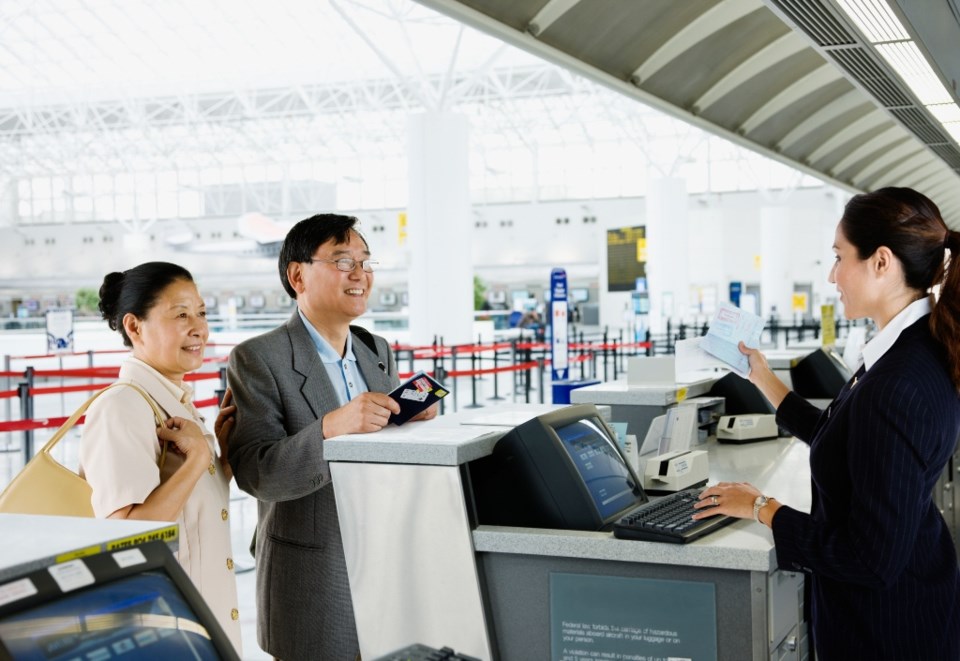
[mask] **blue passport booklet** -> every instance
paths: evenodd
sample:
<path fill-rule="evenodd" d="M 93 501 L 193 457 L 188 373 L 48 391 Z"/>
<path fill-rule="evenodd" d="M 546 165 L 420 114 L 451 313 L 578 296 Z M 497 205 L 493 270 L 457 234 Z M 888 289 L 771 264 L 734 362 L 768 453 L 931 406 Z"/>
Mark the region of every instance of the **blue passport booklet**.
<path fill-rule="evenodd" d="M 449 391 L 445 386 L 423 371 L 419 371 L 388 394 L 400 405 L 401 410 L 399 414 L 392 414 L 388 422 L 401 425 L 447 395 Z"/>

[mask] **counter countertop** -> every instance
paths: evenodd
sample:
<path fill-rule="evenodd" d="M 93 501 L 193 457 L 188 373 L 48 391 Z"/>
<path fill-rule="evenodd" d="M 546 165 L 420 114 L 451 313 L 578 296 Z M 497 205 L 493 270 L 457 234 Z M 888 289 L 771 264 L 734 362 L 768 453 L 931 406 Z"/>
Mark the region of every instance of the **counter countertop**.
<path fill-rule="evenodd" d="M 777 568 L 772 534 L 769 529 L 751 520 L 741 520 L 690 544 L 680 545 L 616 539 L 612 533 L 482 526 L 472 532 L 476 551 L 530 555 L 567 557 L 771 572 Z M 725 481 L 748 481 L 767 495 L 775 497 L 782 503 L 803 511 L 809 511 L 811 502 L 809 478 L 808 446 L 795 439 L 778 439 L 745 445 L 726 445 L 710 441 L 706 446 L 710 459 L 710 483 Z"/>
<path fill-rule="evenodd" d="M 166 522 L 13 514 L 0 514 L 0 536 L 4 541 L 0 555 L 0 580 L 52 564 L 106 550 L 124 547 L 134 543 L 156 539 L 166 541 L 174 551 L 177 547 L 177 524 Z"/>
<path fill-rule="evenodd" d="M 460 465 L 490 454 L 497 440 L 510 429 L 542 413 L 562 407 L 558 405 L 532 404 L 508 404 L 484 409 L 473 409 L 442 416 L 429 421 L 410 422 L 398 427 L 390 426 L 373 434 L 348 434 L 324 440 L 324 458 L 329 461 L 343 461 L 451 466 Z"/>
<path fill-rule="evenodd" d="M 631 385 L 624 379 L 575 389 L 570 392 L 571 403 L 588 403 L 612 405 L 635 405 L 668 406 L 689 398 L 706 394 L 715 382 L 716 376 L 686 383 L 675 383 Z"/>

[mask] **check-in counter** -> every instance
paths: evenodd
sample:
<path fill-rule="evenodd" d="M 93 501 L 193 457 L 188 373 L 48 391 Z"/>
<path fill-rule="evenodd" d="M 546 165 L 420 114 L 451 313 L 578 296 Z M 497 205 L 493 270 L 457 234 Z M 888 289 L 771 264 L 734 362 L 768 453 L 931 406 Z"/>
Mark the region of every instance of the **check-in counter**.
<path fill-rule="evenodd" d="M 34 570 L 103 551 L 117 551 L 148 541 L 165 541 L 172 552 L 178 549 L 179 532 L 177 524 L 165 522 L 104 519 L 16 514 L 0 514 L 0 538 L 3 542 L 0 546 L 0 581 Z"/>
<path fill-rule="evenodd" d="M 752 521 L 740 521 L 685 546 L 617 539 L 609 533 L 475 525 L 471 511 L 468 463 L 490 453 L 498 439 L 512 427 L 553 407 L 517 404 L 483 412 L 464 412 L 367 435 L 351 435 L 325 440 L 325 456 L 330 459 L 362 656 L 371 659 L 413 643 L 450 648 L 481 659 L 549 659 L 557 623 L 551 619 L 551 576 L 613 577 L 618 580 L 672 581 L 711 586 L 715 597 L 716 659 L 801 659 L 804 643 L 801 575 L 777 570 L 771 531 Z M 790 438 L 742 446 L 708 445 L 712 480 L 746 480 L 793 507 L 808 511 L 810 500 L 807 446 Z"/>
<path fill-rule="evenodd" d="M 583 403 L 611 406 L 611 420 L 627 423 L 627 434 L 634 435 L 641 443 L 653 419 L 665 413 L 668 408 L 689 399 L 707 394 L 717 379 L 711 377 L 685 383 L 644 384 L 640 385 L 630 384 L 624 379 L 588 386 L 571 391 L 570 398 L 572 404 Z"/>

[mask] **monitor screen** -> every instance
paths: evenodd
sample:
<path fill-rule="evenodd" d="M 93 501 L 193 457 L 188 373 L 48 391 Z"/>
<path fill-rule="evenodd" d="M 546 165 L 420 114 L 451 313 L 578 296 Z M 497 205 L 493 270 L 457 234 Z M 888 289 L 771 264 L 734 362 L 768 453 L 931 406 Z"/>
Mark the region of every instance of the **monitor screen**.
<path fill-rule="evenodd" d="M 0 658 L 28 661 L 87 660 L 116 658 L 131 658 L 162 661 L 173 659 L 209 660 L 237 658 L 234 650 L 190 580 L 162 542 L 154 542 L 118 552 L 107 552 L 34 571 L 0 586 L 0 591 L 12 591 L 22 596 L 0 606 Z M 69 574 L 76 584 L 62 578 Z"/>
<path fill-rule="evenodd" d="M 589 290 L 586 288 L 572 288 L 570 291 L 570 299 L 575 302 L 585 302 L 589 300 Z"/>
<path fill-rule="evenodd" d="M 583 481 L 601 518 L 606 519 L 625 508 L 636 505 L 636 495 L 632 487 L 634 483 L 630 475 L 623 457 L 618 450 L 615 442 L 608 435 L 605 427 L 596 419 L 587 418 L 554 429 Z"/>
<path fill-rule="evenodd" d="M 471 501 L 476 519 L 480 524 L 580 530 L 601 530 L 613 523 L 626 511 L 647 501 L 639 481 L 626 461 L 611 430 L 602 420 L 594 405 L 580 404 L 545 413 L 515 427 L 499 440 L 490 455 L 471 462 L 468 466 L 471 489 Z"/>

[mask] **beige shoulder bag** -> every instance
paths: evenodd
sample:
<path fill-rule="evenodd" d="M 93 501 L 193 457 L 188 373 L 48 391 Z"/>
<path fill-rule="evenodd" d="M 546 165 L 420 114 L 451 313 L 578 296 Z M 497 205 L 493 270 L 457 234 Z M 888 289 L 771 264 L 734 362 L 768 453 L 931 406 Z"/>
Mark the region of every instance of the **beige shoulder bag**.
<path fill-rule="evenodd" d="M 44 446 L 22 469 L 0 495 L 0 513 L 11 513 L 90 517 L 94 516 L 91 501 L 91 487 L 82 477 L 57 462 L 51 455 L 51 451 L 84 414 L 94 400 L 111 388 L 121 386 L 132 387 L 144 397 L 153 410 L 158 428 L 164 423 L 165 417 L 154 400 L 140 386 L 127 382 L 119 382 L 106 387 L 94 394 L 71 415 Z M 162 468 L 165 459 L 166 447 L 164 442 L 159 463 Z"/>

